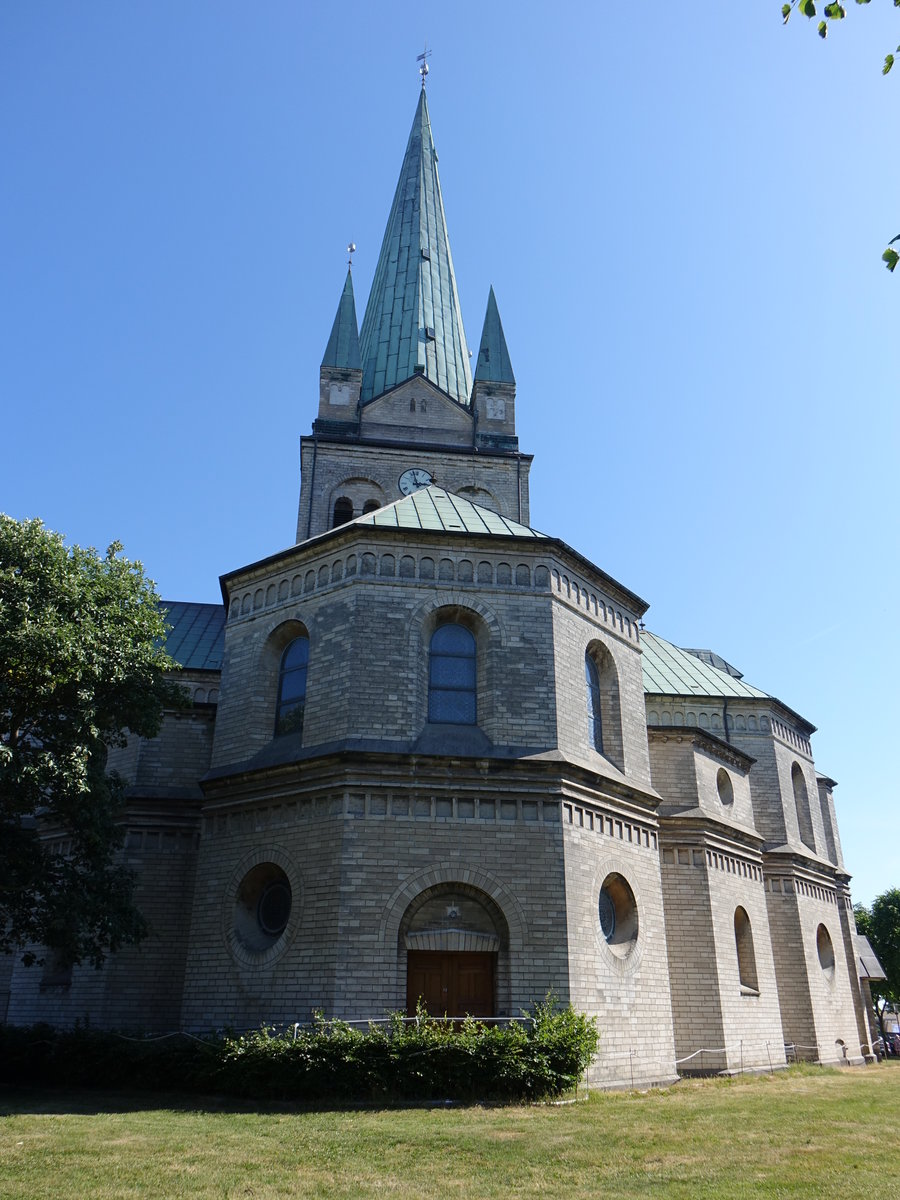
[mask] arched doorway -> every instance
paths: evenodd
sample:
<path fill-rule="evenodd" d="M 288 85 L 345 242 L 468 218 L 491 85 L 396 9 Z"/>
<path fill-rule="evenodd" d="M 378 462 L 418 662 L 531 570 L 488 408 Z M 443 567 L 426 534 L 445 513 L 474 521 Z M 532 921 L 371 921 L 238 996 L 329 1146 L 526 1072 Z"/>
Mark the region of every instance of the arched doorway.
<path fill-rule="evenodd" d="M 408 907 L 400 926 L 400 948 L 406 952 L 407 1014 L 414 1015 L 420 1002 L 431 1015 L 491 1017 L 497 1015 L 498 997 L 508 976 L 508 928 L 501 910 L 489 896 L 470 885 L 449 883 L 437 886 L 420 894 Z"/>

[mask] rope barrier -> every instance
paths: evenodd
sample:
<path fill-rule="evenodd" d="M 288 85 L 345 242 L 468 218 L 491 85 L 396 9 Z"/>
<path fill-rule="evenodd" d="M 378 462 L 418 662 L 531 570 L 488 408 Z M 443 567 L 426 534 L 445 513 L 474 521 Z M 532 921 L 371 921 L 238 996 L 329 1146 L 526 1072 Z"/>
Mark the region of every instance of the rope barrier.
<path fill-rule="evenodd" d="M 774 1070 L 771 1042 L 747 1042 L 741 1040 L 716 1047 L 701 1047 L 688 1054 L 674 1059 L 674 1067 L 679 1068 L 700 1058 L 701 1069 L 703 1055 L 720 1056 L 739 1055 L 740 1073 L 767 1065 L 770 1072 Z M 628 1063 L 630 1077 L 633 1085 L 636 1058 L 645 1067 L 651 1063 L 657 1064 L 660 1075 L 670 1069 L 657 1047 L 645 1054 L 642 1047 L 612 1045 L 601 1037 L 598 1060 L 609 1065 Z M 420 1024 L 421 1017 L 397 1017 L 345 1020 L 333 1019 L 266 1027 L 273 1036 L 288 1035 L 295 1041 L 301 1030 L 337 1026 L 364 1027 Z M 183 1037 L 205 1045 L 213 1037 L 221 1036 L 224 1030 L 212 1031 L 206 1038 L 181 1029 L 144 1037 L 128 1035 L 114 1031 L 107 1031 L 108 1035 L 132 1043 L 156 1043 L 173 1038 Z M 798 1054 L 808 1051 L 814 1053 L 816 1065 L 824 1065 L 847 1058 L 824 1059 L 820 1044 L 783 1043 L 784 1061 L 784 1065 L 799 1061 Z M 475 1018 L 477 1024 L 494 1025 L 535 1024 L 534 1017 Z M 259 1032 L 259 1025 L 241 1028 L 229 1028 L 228 1032 L 237 1036 Z M 461 1018 L 441 1017 L 427 1017 L 430 1022 L 458 1025 Z M 861 1057 L 872 1056 L 870 1045 L 859 1043 Z"/>

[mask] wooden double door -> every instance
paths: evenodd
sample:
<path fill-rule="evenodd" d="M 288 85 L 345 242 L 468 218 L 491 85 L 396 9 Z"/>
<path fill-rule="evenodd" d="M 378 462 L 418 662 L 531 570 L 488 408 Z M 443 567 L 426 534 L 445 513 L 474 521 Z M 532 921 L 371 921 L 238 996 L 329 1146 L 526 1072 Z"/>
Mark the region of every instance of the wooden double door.
<path fill-rule="evenodd" d="M 496 952 L 430 951 L 409 950 L 407 958 L 407 1015 L 415 1016 L 418 1000 L 422 999 L 428 1013 L 435 1016 L 456 1016 L 494 1017 L 495 1011 Z"/>

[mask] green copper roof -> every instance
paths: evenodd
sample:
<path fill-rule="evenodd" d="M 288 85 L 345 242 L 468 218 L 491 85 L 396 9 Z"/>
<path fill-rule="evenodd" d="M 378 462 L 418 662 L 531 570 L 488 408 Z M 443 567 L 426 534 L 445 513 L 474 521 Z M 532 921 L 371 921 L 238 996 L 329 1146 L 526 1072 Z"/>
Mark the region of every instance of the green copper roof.
<path fill-rule="evenodd" d="M 166 623 L 171 627 L 166 637 L 165 650 L 183 669 L 208 670 L 219 670 L 222 665 L 224 642 L 225 610 L 221 604 L 196 603 L 161 601 L 160 606 L 165 612 Z"/>
<path fill-rule="evenodd" d="M 455 533 L 486 534 L 502 537 L 519 537 L 544 538 L 545 535 L 438 487 L 432 485 L 416 491 L 372 513 L 357 518 L 353 524 L 416 530 L 439 531 Z"/>
<path fill-rule="evenodd" d="M 348 268 L 346 280 L 322 362 L 322 367 L 330 367 L 359 369 L 361 365 L 357 320 L 351 272 Z"/>
<path fill-rule="evenodd" d="M 512 368 L 493 288 L 490 289 L 475 373 L 475 381 L 515 384 Z"/>
<path fill-rule="evenodd" d="M 663 695 L 720 697 L 769 698 L 768 694 L 719 669 L 700 659 L 695 654 L 680 648 L 645 630 L 641 635 L 643 680 L 645 693 Z"/>
<path fill-rule="evenodd" d="M 360 339 L 363 375 L 361 397 L 363 404 L 419 373 L 460 403 L 468 405 L 472 383 L 467 347 L 461 315 L 424 88 L 420 95 L 362 325 Z"/>

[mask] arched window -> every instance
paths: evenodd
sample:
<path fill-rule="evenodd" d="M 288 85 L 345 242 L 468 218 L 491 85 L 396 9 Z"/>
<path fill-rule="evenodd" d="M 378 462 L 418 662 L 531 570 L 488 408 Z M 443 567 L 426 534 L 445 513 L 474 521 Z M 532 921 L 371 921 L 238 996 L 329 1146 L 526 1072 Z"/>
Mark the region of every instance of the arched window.
<path fill-rule="evenodd" d="M 620 770 L 624 771 L 624 746 L 619 691 L 618 672 L 612 655 L 607 647 L 597 640 L 589 645 L 585 655 L 585 672 L 589 745 Z"/>
<path fill-rule="evenodd" d="M 339 497 L 334 503 L 332 527 L 337 527 L 353 519 L 353 504 L 352 500 L 346 497 Z"/>
<path fill-rule="evenodd" d="M 429 695 L 428 720 L 433 723 L 476 724 L 476 643 L 473 634 L 462 625 L 450 623 L 439 626 L 431 637 L 429 657 Z"/>
<path fill-rule="evenodd" d="M 587 708 L 589 737 L 590 743 L 597 752 L 603 753 L 602 721 L 601 708 L 600 683 L 596 664 L 588 653 L 585 657 L 585 671 L 587 690 Z"/>
<path fill-rule="evenodd" d="M 791 774 L 792 786 L 798 823 L 800 838 L 805 845 L 814 851 L 816 848 L 808 792 L 801 767 L 795 762 L 792 766 Z"/>
<path fill-rule="evenodd" d="M 378 510 L 381 506 L 379 501 L 374 499 L 370 499 L 364 502 L 363 510 L 364 515 Z"/>
<path fill-rule="evenodd" d="M 280 667 L 275 727 L 276 736 L 302 732 L 305 702 L 308 663 L 309 657 L 309 639 L 305 636 L 300 636 L 289 643 L 282 655 Z"/>
<path fill-rule="evenodd" d="M 823 923 L 817 927 L 816 936 L 817 954 L 824 976 L 829 983 L 833 983 L 835 976 L 835 956 L 833 943 L 829 932 Z"/>
<path fill-rule="evenodd" d="M 758 993 L 758 981 L 751 925 L 749 917 L 745 909 L 739 906 L 735 911 L 734 918 L 734 931 L 741 989 L 743 994 Z"/>

